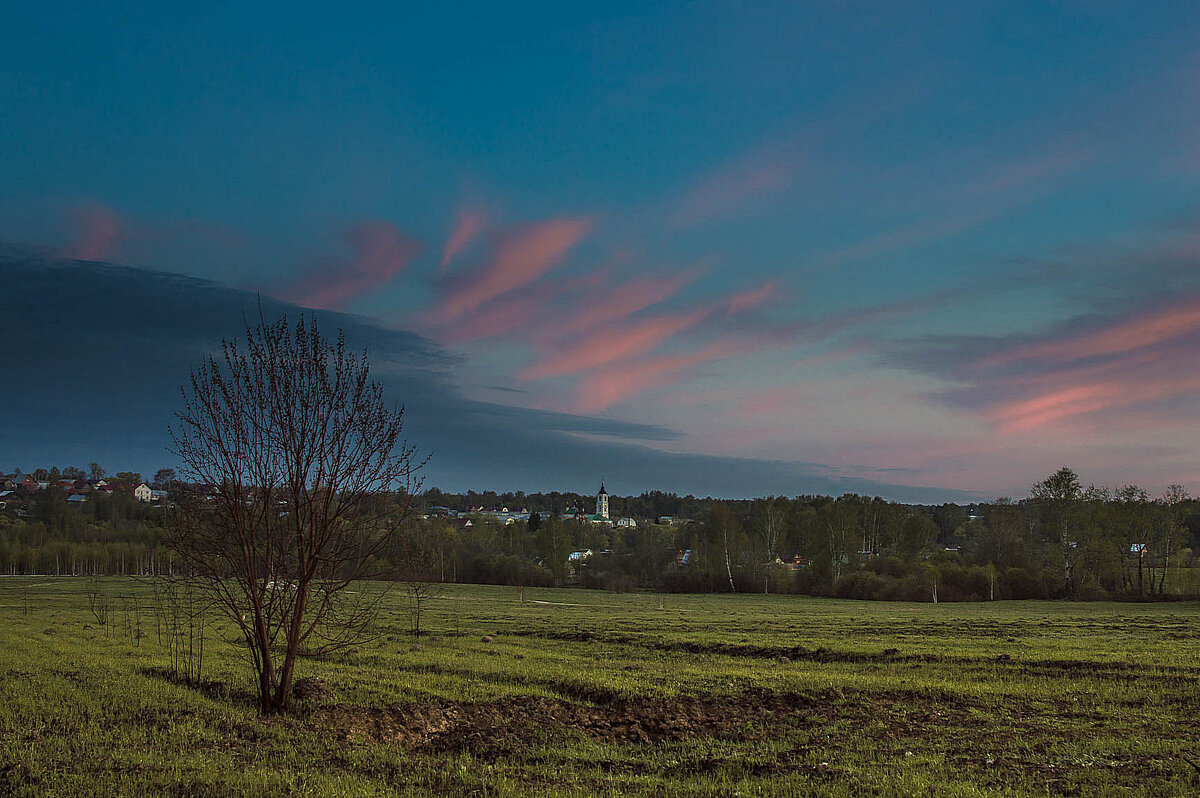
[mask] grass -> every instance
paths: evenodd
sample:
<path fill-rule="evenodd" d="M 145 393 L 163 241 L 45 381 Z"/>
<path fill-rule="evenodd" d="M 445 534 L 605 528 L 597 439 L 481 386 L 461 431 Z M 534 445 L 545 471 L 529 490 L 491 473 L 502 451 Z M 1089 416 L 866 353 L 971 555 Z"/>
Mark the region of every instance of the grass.
<path fill-rule="evenodd" d="M 432 603 L 424 622 L 431 634 L 413 645 L 404 597 L 394 593 L 383 615 L 384 637 L 351 654 L 301 661 L 301 676 L 323 676 L 336 694 L 300 704 L 289 718 L 259 719 L 249 698 L 250 674 L 231 626 L 217 621 L 206 636 L 205 675 L 215 689 L 196 691 L 161 677 L 169 657 L 158 641 L 148 587 L 128 579 L 102 582 L 112 607 L 107 626 L 99 626 L 88 610 L 86 579 L 0 578 L 0 796 L 116 795 L 510 796 L 543 795 L 764 796 L 771 795 L 859 796 L 1192 795 L 1200 793 L 1200 727 L 1200 608 L 1195 604 L 1095 604 L 1028 602 L 928 605 L 855 602 L 785 596 L 674 596 L 525 589 L 454 585 Z M 125 634 L 125 609 L 140 603 L 143 638 Z"/>

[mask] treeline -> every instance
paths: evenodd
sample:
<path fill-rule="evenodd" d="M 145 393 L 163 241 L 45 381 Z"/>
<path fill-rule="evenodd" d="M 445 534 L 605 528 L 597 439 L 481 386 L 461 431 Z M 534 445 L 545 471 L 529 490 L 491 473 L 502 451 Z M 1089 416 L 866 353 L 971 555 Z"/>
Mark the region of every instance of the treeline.
<path fill-rule="evenodd" d="M 650 519 L 668 515 L 684 522 L 668 526 L 640 522 L 636 528 L 616 528 L 553 518 L 548 522 L 499 526 L 476 517 L 470 526 L 432 519 L 412 529 L 436 550 L 440 566 L 435 578 L 515 584 L 568 584 L 622 590 L 789 592 L 877 600 L 949 601 L 1036 598 L 1109 599 L 1161 599 L 1194 595 L 1200 587 L 1200 574 L 1192 555 L 1200 533 L 1200 504 L 1177 485 L 1154 499 L 1136 485 L 1110 489 L 1083 486 L 1074 471 L 1064 468 L 1034 486 L 1028 498 L 970 505 L 906 505 L 860 495 L 772 497 L 748 501 L 725 501 L 651 492 L 637 497 L 610 496 L 611 515 Z M 595 501 L 581 494 L 450 494 L 433 490 L 423 497 L 427 505 L 465 510 L 481 506 L 562 512 Z"/>
<path fill-rule="evenodd" d="M 969 601 L 1034 598 L 1109 599 L 1164 599 L 1196 595 L 1200 577 L 1193 554 L 1200 532 L 1200 504 L 1178 486 L 1155 498 L 1133 485 L 1114 490 L 1082 486 L 1074 471 L 1063 469 L 1034 486 L 1028 498 L 971 505 L 911 506 L 859 495 L 771 497 L 748 501 L 724 501 L 661 493 L 610 497 L 611 515 L 638 518 L 638 525 L 630 529 L 562 519 L 559 514 L 594 503 L 594 497 L 577 494 L 450 494 L 433 489 L 418 497 L 417 510 L 443 506 L 463 511 L 463 518 L 413 518 L 387 559 L 396 578 L 417 582 L 470 582 L 533 586 L 571 585 L 616 590 L 779 592 L 878 600 Z M 24 517 L 0 513 L 0 573 L 165 573 L 175 567 L 163 548 L 162 511 L 123 496 L 99 497 L 75 509 L 47 490 L 33 497 Z M 551 513 L 546 519 L 504 524 L 467 512 L 474 507 L 503 507 Z M 660 516 L 674 516 L 675 525 L 651 523 Z"/>
<path fill-rule="evenodd" d="M 131 495 L 118 492 L 111 495 L 94 495 L 79 506 L 68 506 L 66 491 L 53 483 L 49 488 L 30 494 L 17 510 L 0 511 L 0 574 L 88 575 L 136 575 L 169 574 L 173 569 L 173 561 L 163 545 L 163 512 L 161 508 L 136 501 Z"/>

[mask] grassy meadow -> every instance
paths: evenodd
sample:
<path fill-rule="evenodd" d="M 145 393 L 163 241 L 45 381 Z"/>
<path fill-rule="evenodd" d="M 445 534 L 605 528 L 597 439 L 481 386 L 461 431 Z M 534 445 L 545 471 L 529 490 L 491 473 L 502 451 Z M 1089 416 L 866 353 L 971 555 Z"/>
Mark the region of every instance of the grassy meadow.
<path fill-rule="evenodd" d="M 128 579 L 101 580 L 110 614 L 102 626 L 88 609 L 89 580 L 78 578 L 0 577 L 0 795 L 363 796 L 687 795 L 1186 796 L 1200 794 L 1200 609 L 1195 603 L 1140 604 L 1028 602 L 940 604 L 872 603 L 790 596 L 614 594 L 591 591 L 450 585 L 427 605 L 419 641 L 410 636 L 410 609 L 399 589 L 388 599 L 381 638 L 351 653 L 302 660 L 299 677 L 323 677 L 327 689 L 299 702 L 289 717 L 259 718 L 252 700 L 250 671 L 231 625 L 214 619 L 205 635 L 202 690 L 175 683 L 149 585 Z"/>

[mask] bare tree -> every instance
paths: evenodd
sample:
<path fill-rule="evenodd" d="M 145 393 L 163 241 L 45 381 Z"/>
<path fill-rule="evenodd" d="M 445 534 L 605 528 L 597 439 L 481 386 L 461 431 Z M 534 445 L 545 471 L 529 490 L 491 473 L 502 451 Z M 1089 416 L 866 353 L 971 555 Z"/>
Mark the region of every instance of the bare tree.
<path fill-rule="evenodd" d="M 413 637 L 418 639 L 422 634 L 422 620 L 427 603 L 441 595 L 444 586 L 440 570 L 441 551 L 433 529 L 419 523 L 411 523 L 398 538 L 395 552 L 400 563 L 396 575 L 406 591 L 410 610 L 410 630 Z"/>
<path fill-rule="evenodd" d="M 181 478 L 193 487 L 182 492 L 170 519 L 170 545 L 187 576 L 197 579 L 245 636 L 255 673 L 262 713 L 276 713 L 288 709 L 297 657 L 302 652 L 322 652 L 360 644 L 373 635 L 371 625 L 385 588 L 347 589 L 353 582 L 387 575 L 390 566 L 387 554 L 421 484 L 416 475 L 424 464 L 402 437 L 403 407 L 386 404 L 381 385 L 371 379 L 367 355 L 348 351 L 341 331 L 332 343 L 319 332 L 315 319 L 302 317 L 293 329 L 285 318 L 268 324 L 260 311 L 258 325 L 247 324 L 244 339 L 224 339 L 221 352 L 193 370 L 183 393 L 183 407 L 171 428 L 172 450 L 182 464 Z"/>
<path fill-rule="evenodd" d="M 169 672 L 172 679 L 194 687 L 201 687 L 204 659 L 204 647 L 209 606 L 211 596 L 210 592 L 197 589 L 199 583 L 195 580 L 169 578 L 154 582 L 154 598 L 156 606 L 156 621 L 160 645 L 165 630 L 170 667 Z"/>
<path fill-rule="evenodd" d="M 1183 523 L 1183 504 L 1191 499 L 1190 493 L 1181 485 L 1171 483 L 1158 501 L 1163 507 L 1163 511 L 1158 514 L 1157 535 L 1157 547 L 1160 551 L 1154 552 L 1156 559 L 1161 557 L 1157 589 L 1155 589 L 1153 571 L 1151 577 L 1151 590 L 1161 595 L 1165 592 L 1165 584 L 1171 563 L 1171 557 L 1177 546 L 1183 545 L 1187 539 L 1187 530 Z"/>
<path fill-rule="evenodd" d="M 87 593 L 89 608 L 98 625 L 106 625 L 106 633 L 109 611 L 109 599 L 100 586 L 97 580 L 93 579 L 90 584 Z"/>
<path fill-rule="evenodd" d="M 780 541 L 785 530 L 787 508 L 784 502 L 771 496 L 764 499 L 756 500 L 753 505 L 753 522 L 763 547 L 763 572 L 764 593 L 769 592 L 770 580 L 774 561 L 778 556 Z"/>
<path fill-rule="evenodd" d="M 764 499 L 756 500 L 753 504 L 755 528 L 762 542 L 764 557 L 768 562 L 778 555 L 779 545 L 786 528 L 787 508 L 786 502 L 771 496 Z"/>

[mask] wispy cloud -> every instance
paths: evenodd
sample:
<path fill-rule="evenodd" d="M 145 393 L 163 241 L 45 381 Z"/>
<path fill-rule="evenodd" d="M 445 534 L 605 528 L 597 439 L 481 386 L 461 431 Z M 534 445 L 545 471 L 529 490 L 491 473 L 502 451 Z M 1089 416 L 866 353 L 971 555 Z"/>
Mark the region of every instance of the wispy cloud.
<path fill-rule="evenodd" d="M 1080 144 L 1070 142 L 1053 147 L 1048 153 L 1017 159 L 991 167 L 967 181 L 949 187 L 933 197 L 942 207 L 925 214 L 922 218 L 867 237 L 819 256 L 808 267 L 810 271 L 820 271 L 844 264 L 873 258 L 952 236 L 996 219 L 1051 190 L 1055 182 L 1080 170 L 1095 158 L 1095 150 Z"/>
<path fill-rule="evenodd" d="M 774 281 L 769 281 L 760 287 L 735 294 L 727 300 L 726 311 L 728 315 L 734 315 L 748 310 L 755 309 L 777 295 L 779 291 Z"/>
<path fill-rule="evenodd" d="M 341 309 L 354 299 L 389 282 L 407 266 L 422 250 L 419 242 L 406 236 L 393 223 L 377 220 L 360 223 L 349 228 L 342 236 L 354 254 L 347 260 L 323 260 L 276 293 L 281 298 L 310 307 L 328 309 Z"/>
<path fill-rule="evenodd" d="M 577 412 L 596 412 L 647 390 L 680 384 L 691 378 L 692 371 L 697 365 L 831 339 L 849 330 L 874 325 L 928 305 L 933 299 L 923 297 L 795 322 L 773 324 L 759 321 L 751 325 L 736 325 L 720 311 L 736 306 L 748 309 L 759 303 L 743 299 L 748 296 L 768 295 L 764 287 L 719 300 L 713 300 L 689 313 L 659 316 L 632 324 L 601 328 L 545 355 L 520 375 L 524 379 L 580 374 L 573 400 Z M 863 352 L 867 345 L 859 343 L 823 356 L 830 363 Z M 669 344 L 681 351 L 657 356 L 652 353 Z"/>
<path fill-rule="evenodd" d="M 550 304 L 559 300 L 569 288 L 565 283 L 553 281 L 541 281 L 514 295 L 498 297 L 452 323 L 439 328 L 437 334 L 439 339 L 447 343 L 460 343 L 483 340 L 522 331 L 527 334 L 541 326 L 541 322 L 548 314 L 546 309 Z"/>
<path fill-rule="evenodd" d="M 1139 313 L 1130 318 L 1089 332 L 1068 337 L 1063 340 L 1048 341 L 1018 348 L 1012 351 L 996 354 L 979 362 L 979 367 L 986 368 L 1024 360 L 1069 361 L 1126 353 L 1200 331 L 1200 297 L 1194 297 L 1184 302 Z"/>
<path fill-rule="evenodd" d="M 819 368 L 847 361 L 869 350 L 868 346 L 862 343 L 858 343 L 836 350 L 807 356 L 796 361 L 795 368 Z"/>
<path fill-rule="evenodd" d="M 740 212 L 748 206 L 785 190 L 792 184 L 803 161 L 802 154 L 794 148 L 771 149 L 748 153 L 705 177 L 688 189 L 678 201 L 672 219 L 675 228 L 689 228 Z"/>
<path fill-rule="evenodd" d="M 75 229 L 74 239 L 65 252 L 66 256 L 73 259 L 89 261 L 99 261 L 112 259 L 118 255 L 122 245 L 128 236 L 127 223 L 109 206 L 94 201 L 74 207 L 68 212 Z"/>
<path fill-rule="evenodd" d="M 453 230 L 443 249 L 443 254 L 438 269 L 443 269 L 455 258 L 464 251 L 471 242 L 482 232 L 485 222 L 485 216 L 480 212 L 472 210 L 464 210 L 459 213 Z"/>
<path fill-rule="evenodd" d="M 585 413 L 598 412 L 634 395 L 653 389 L 678 384 L 686 375 L 687 370 L 709 362 L 731 357 L 740 351 L 736 345 L 728 342 L 715 342 L 690 353 L 645 358 L 599 370 L 585 376 L 576 386 L 574 400 L 575 410 Z"/>
<path fill-rule="evenodd" d="M 1104 411 L 1116 411 L 1151 403 L 1158 403 L 1200 393 L 1200 378 L 1187 373 L 1176 373 L 1149 375 L 1134 370 L 1127 373 L 1115 375 L 1113 379 L 1076 385 L 1069 384 L 1023 399 L 999 403 L 985 411 L 988 417 L 995 421 L 1002 432 L 1017 433 L 1038 430 L 1053 424 L 1084 421 Z M 1126 419 L 1121 425 L 1128 431 L 1133 431 Z"/>
<path fill-rule="evenodd" d="M 444 285 L 443 297 L 427 317 L 432 324 L 449 324 L 494 299 L 531 283 L 561 263 L 569 251 L 582 241 L 595 225 L 591 218 L 563 218 L 508 229 L 498 234 L 488 258 L 481 267 L 459 275 Z"/>
<path fill-rule="evenodd" d="M 959 384 L 937 395 L 942 402 L 974 412 L 1003 435 L 1069 430 L 1075 435 L 1104 436 L 1133 432 L 1151 418 L 1156 428 L 1191 419 L 1191 404 L 1200 392 L 1200 378 L 1195 376 L 1196 351 L 1200 351 L 1200 294 L 1142 301 L 1136 308 L 1095 312 L 1069 320 L 1036 335 L 1016 334 L 1005 337 L 943 337 L 914 342 L 899 356 L 904 364 Z"/>
<path fill-rule="evenodd" d="M 519 375 L 522 380 L 533 380 L 577 373 L 646 353 L 673 336 L 698 324 L 710 315 L 711 309 L 704 308 L 690 312 L 657 316 L 628 324 L 604 327 L 579 337 L 567 345 L 545 354 L 536 362 L 523 370 Z"/>
<path fill-rule="evenodd" d="M 693 269 L 671 276 L 637 278 L 617 285 L 595 296 L 590 293 L 583 295 L 565 318 L 555 319 L 554 328 L 568 335 L 585 331 L 600 325 L 628 317 L 645 309 L 669 299 L 693 281 L 697 275 Z"/>
<path fill-rule="evenodd" d="M 802 394 L 801 390 L 794 386 L 779 386 L 754 392 L 741 398 L 737 404 L 738 416 L 743 417 L 770 414 L 784 408 L 793 406 Z"/>
<path fill-rule="evenodd" d="M 702 174 L 670 201 L 665 217 L 672 228 L 682 230 L 722 220 L 752 211 L 765 202 L 794 188 L 815 159 L 813 154 L 841 142 L 877 120 L 908 104 L 915 97 L 913 87 L 894 84 L 880 90 L 876 96 L 859 99 L 840 108 L 830 108 L 815 118 L 798 122 L 791 127 L 768 137 Z"/>

